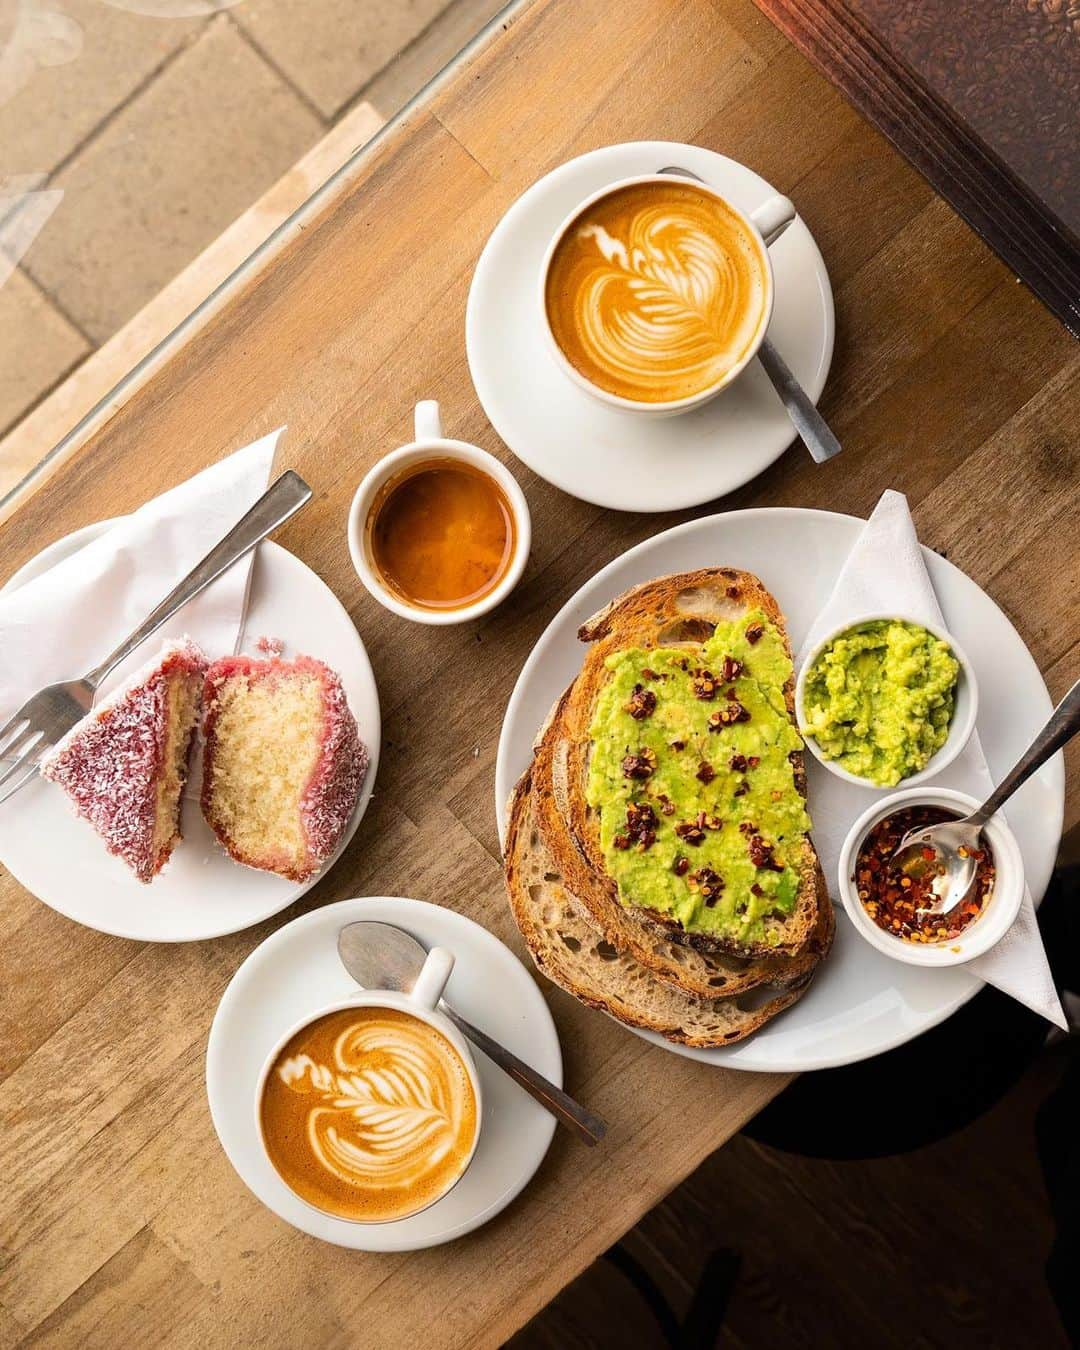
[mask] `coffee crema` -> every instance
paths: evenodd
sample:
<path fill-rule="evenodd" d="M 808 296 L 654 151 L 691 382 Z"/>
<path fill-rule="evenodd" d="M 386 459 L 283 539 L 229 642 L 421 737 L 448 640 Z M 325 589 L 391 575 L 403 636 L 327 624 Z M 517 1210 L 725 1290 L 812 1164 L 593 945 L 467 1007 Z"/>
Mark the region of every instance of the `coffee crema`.
<path fill-rule="evenodd" d="M 490 475 L 468 463 L 445 457 L 436 457 L 410 467 L 383 487 L 369 512 L 368 531 L 372 559 L 385 584 L 404 601 L 416 607 L 435 610 L 461 608 L 480 600 L 497 586 L 508 570 L 516 544 L 513 511 L 500 485 Z"/>
<path fill-rule="evenodd" d="M 346 1219 L 373 1222 L 403 1218 L 427 1206 L 451 1188 L 469 1162 L 477 1130 L 477 1102 L 466 1065 L 448 1039 L 428 1023 L 400 1010 L 374 1007 L 341 1010 L 318 1019 L 293 1035 L 277 1057 L 263 1088 L 260 1117 L 263 1140 L 274 1167 L 293 1191 L 321 1211 Z"/>
<path fill-rule="evenodd" d="M 545 306 L 552 332 L 565 357 L 586 380 L 608 393 L 639 402 L 668 402 L 693 396 L 720 382 L 745 356 L 759 336 L 765 316 L 768 291 L 767 264 L 760 245 L 736 213 L 711 194 L 686 183 L 647 182 L 616 189 L 585 208 L 566 229 L 553 252 L 545 281 Z"/>

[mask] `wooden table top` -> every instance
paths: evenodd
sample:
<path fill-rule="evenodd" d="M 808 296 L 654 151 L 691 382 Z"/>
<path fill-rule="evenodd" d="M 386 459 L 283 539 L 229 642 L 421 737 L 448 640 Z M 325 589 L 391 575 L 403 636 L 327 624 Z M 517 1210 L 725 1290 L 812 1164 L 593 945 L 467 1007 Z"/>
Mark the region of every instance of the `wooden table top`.
<path fill-rule="evenodd" d="M 218 941 L 177 947 L 134 944 L 76 927 L 0 875 L 0 1115 L 0 1343 L 47 1332 L 56 1344 L 405 1345 L 424 1332 L 439 1346 L 499 1344 L 774 1095 L 786 1080 L 710 1069 L 654 1048 L 546 986 L 565 1050 L 567 1086 L 612 1123 L 606 1146 L 588 1152 L 560 1133 L 532 1185 L 504 1214 L 472 1237 L 426 1253 L 372 1256 L 327 1247 L 287 1227 L 249 1195 L 218 1148 L 204 1096 L 203 1056 L 212 1013 L 235 968 L 271 930 L 310 907 L 361 893 L 403 893 L 457 905 L 522 951 L 504 899 L 491 793 L 496 746 L 506 700 L 530 646 L 571 591 L 623 549 L 689 515 L 621 516 L 567 498 L 515 462 L 485 420 L 470 384 L 464 352 L 463 309 L 476 256 L 501 213 L 534 178 L 571 155 L 617 140 L 657 138 L 698 142 L 750 163 L 795 200 L 821 245 L 835 289 L 838 347 L 822 407 L 846 446 L 842 458 L 817 468 L 799 447 L 719 508 L 799 504 L 867 514 L 886 485 L 907 491 L 922 539 L 968 571 L 1012 617 L 1057 694 L 1077 675 L 1076 425 L 1080 424 L 1080 354 L 1061 326 L 747 0 L 624 0 L 615 24 L 607 0 L 536 0 L 371 152 L 282 250 L 231 297 L 0 530 L 0 578 L 62 533 L 127 509 L 284 421 L 290 424 L 283 457 L 314 485 L 317 500 L 278 537 L 331 584 L 364 635 L 383 697 L 384 750 L 374 802 L 346 856 L 301 904 L 272 922 Z M 534 552 L 516 597 L 481 624 L 450 630 L 412 626 L 383 612 L 363 591 L 347 558 L 345 512 L 357 480 L 375 459 L 407 438 L 415 400 L 440 399 L 448 434 L 481 444 L 512 463 L 534 512 Z M 1075 772 L 1066 820 L 1080 816 Z"/>

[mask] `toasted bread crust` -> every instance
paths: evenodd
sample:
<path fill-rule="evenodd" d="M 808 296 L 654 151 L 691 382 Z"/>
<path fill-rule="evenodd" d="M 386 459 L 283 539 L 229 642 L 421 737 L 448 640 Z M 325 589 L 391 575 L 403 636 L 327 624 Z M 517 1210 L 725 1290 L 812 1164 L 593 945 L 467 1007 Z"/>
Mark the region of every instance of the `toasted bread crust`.
<path fill-rule="evenodd" d="M 547 834 L 573 889 L 601 929 L 612 925 L 613 904 L 624 912 L 615 881 L 606 873 L 596 817 L 588 806 L 585 793 L 590 751 L 589 734 L 597 700 L 607 680 L 606 657 L 628 647 L 684 646 L 691 651 L 711 634 L 716 622 L 737 617 L 751 607 L 761 609 L 781 633 L 790 658 L 785 622 L 776 600 L 755 575 L 733 568 L 709 568 L 648 581 L 621 595 L 579 628 L 578 638 L 590 644 L 581 671 L 550 720 L 536 752 L 541 796 L 554 788 L 557 808 L 564 814 L 573 849 L 560 847 L 550 805 L 539 805 Z M 776 928 L 783 933 L 780 942 L 745 943 L 719 935 L 686 932 L 670 917 L 639 906 L 632 911 L 638 923 L 662 938 L 712 955 L 723 953 L 745 958 L 797 957 L 810 951 L 818 920 L 818 895 L 825 892 L 818 859 L 807 835 L 795 861 L 799 881 L 794 914 Z M 806 780 L 802 753 L 791 755 L 796 788 L 805 798 Z M 790 718 L 794 719 L 794 676 L 783 689 Z"/>

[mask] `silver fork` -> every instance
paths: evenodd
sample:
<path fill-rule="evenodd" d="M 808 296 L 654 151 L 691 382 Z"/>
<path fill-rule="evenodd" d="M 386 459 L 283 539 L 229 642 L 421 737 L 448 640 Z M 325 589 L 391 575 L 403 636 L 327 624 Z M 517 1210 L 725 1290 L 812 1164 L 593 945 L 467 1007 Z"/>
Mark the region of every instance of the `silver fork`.
<path fill-rule="evenodd" d="M 209 553 L 177 584 L 144 621 L 104 661 L 80 679 L 55 683 L 36 692 L 0 729 L 0 760 L 11 761 L 0 775 L 0 805 L 36 775 L 40 758 L 90 711 L 96 690 L 111 671 L 167 620 L 309 501 L 313 492 L 299 475 L 290 470 L 283 473 Z"/>

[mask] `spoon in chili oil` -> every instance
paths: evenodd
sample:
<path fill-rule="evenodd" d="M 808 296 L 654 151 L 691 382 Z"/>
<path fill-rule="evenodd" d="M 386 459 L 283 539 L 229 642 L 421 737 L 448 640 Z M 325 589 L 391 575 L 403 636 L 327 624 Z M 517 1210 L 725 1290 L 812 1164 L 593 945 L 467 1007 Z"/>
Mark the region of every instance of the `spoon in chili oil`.
<path fill-rule="evenodd" d="M 983 825 L 1027 779 L 1080 730 L 1080 683 L 1079 679 L 1069 690 L 1054 710 L 1048 721 L 1012 769 L 978 809 L 965 818 L 940 823 L 907 832 L 890 858 L 902 870 L 912 868 L 921 872 L 932 866 L 940 874 L 934 889 L 939 898 L 921 913 L 945 915 L 955 908 L 969 892 L 975 877 Z M 926 849 L 933 850 L 933 857 L 927 860 Z"/>

